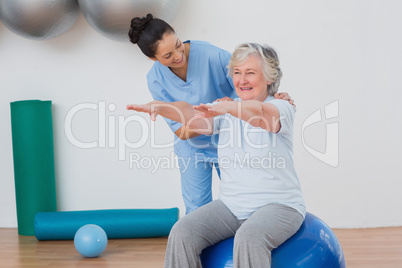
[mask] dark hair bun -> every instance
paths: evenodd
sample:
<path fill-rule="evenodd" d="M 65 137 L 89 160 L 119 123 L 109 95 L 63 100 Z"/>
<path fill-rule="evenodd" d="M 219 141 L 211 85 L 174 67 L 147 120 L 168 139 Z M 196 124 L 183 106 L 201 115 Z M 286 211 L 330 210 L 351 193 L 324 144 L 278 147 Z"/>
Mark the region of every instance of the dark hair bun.
<path fill-rule="evenodd" d="M 136 17 L 131 20 L 131 24 L 130 29 L 128 35 L 130 39 L 130 41 L 134 44 L 138 43 L 139 38 L 140 34 L 144 29 L 148 22 L 152 20 L 153 19 L 153 15 L 149 13 L 145 17 L 139 18 L 141 17 Z"/>
<path fill-rule="evenodd" d="M 174 33 L 174 29 L 166 22 L 163 20 L 156 18 L 151 14 L 147 14 L 147 16 L 140 18 L 141 17 L 136 17 L 131 20 L 131 25 L 128 34 L 131 43 L 136 44 L 146 56 L 151 58 L 155 57 L 159 41 L 163 39 L 164 34 L 169 33 Z"/>

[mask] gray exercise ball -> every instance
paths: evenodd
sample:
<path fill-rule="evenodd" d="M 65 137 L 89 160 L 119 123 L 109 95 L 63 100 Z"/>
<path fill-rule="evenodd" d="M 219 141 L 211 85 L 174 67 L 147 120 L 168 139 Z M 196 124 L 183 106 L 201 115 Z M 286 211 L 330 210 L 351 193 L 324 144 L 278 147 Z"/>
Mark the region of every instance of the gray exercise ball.
<path fill-rule="evenodd" d="M 78 18 L 80 13 L 77 0 L 0 0 L 0 16 L 3 23 L 8 29 L 17 34 L 26 38 L 38 40 L 42 40 L 54 38 L 66 32 L 74 25 Z"/>
<path fill-rule="evenodd" d="M 96 31 L 110 39 L 122 42 L 129 42 L 128 33 L 132 18 L 146 16 L 147 13 L 152 13 L 156 17 L 164 20 L 168 22 L 172 21 L 176 14 L 180 6 L 181 0 L 78 0 L 81 11 L 87 21 Z"/>

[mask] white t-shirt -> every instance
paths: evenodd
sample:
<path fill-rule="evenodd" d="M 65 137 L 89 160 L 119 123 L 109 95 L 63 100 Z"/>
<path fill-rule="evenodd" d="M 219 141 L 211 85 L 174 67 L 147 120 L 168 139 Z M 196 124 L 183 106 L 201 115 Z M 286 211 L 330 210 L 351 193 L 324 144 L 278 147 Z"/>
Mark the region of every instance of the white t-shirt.
<path fill-rule="evenodd" d="M 295 108 L 286 101 L 269 96 L 264 102 L 270 102 L 279 109 L 281 127 L 280 131 L 275 134 L 258 127 L 254 127 L 240 119 L 227 114 L 214 118 L 214 132 L 219 133 L 218 153 L 219 165 L 221 173 L 220 192 L 219 197 L 239 220 L 249 218 L 254 211 L 263 206 L 272 203 L 281 203 L 296 209 L 304 218 L 306 211 L 303 196 L 293 161 L 293 125 Z M 241 101 L 239 98 L 234 101 Z"/>

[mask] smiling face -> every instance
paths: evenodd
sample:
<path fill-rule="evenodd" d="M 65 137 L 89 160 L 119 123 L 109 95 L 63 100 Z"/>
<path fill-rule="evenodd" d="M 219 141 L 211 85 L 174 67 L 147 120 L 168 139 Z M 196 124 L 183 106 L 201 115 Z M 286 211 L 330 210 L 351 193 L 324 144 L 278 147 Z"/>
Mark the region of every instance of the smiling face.
<path fill-rule="evenodd" d="M 267 82 L 264 77 L 261 66 L 261 62 L 259 58 L 255 55 L 251 55 L 244 64 L 238 66 L 234 66 L 233 71 L 233 81 L 237 95 L 243 100 L 255 100 L 264 101 L 268 96 L 268 86 L 272 82 Z"/>
<path fill-rule="evenodd" d="M 150 59 L 159 61 L 163 65 L 172 68 L 180 68 L 184 67 L 187 63 L 187 59 L 185 51 L 185 47 L 182 41 L 177 37 L 175 33 L 170 32 L 164 34 L 162 40 L 159 41 L 155 55 L 155 58 Z"/>

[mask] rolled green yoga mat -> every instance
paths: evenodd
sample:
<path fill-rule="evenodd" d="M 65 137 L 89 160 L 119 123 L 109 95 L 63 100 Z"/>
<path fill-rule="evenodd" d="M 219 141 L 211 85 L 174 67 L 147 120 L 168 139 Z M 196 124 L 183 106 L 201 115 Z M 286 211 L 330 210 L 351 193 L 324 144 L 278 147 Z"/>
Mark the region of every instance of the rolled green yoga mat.
<path fill-rule="evenodd" d="M 73 240 L 75 234 L 79 228 L 87 224 L 96 224 L 102 228 L 110 239 L 129 238 L 161 237 L 168 236 L 171 229 L 179 217 L 179 212 L 178 208 L 171 208 L 169 209 L 127 209 L 105 210 L 77 211 L 55 212 L 39 212 L 35 217 L 35 235 L 38 240 Z"/>
<path fill-rule="evenodd" d="M 28 100 L 26 101 L 18 101 L 10 103 L 11 109 L 12 141 L 13 146 L 14 168 L 16 200 L 18 227 L 18 233 L 21 235 L 34 235 L 34 218 L 36 213 L 40 211 L 57 211 L 56 198 L 54 161 L 53 140 L 53 135 L 51 101 Z"/>

